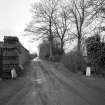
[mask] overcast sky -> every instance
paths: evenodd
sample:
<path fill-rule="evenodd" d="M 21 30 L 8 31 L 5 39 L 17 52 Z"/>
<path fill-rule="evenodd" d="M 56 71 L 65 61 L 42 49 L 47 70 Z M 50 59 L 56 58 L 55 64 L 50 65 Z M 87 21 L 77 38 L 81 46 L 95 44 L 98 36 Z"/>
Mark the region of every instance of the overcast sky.
<path fill-rule="evenodd" d="M 26 24 L 28 24 L 32 17 L 32 13 L 30 11 L 32 2 L 33 3 L 38 1 L 36 0 L 0 0 L 0 35 L 13 35 L 13 36 L 15 35 L 20 37 L 24 43 L 28 43 L 27 40 L 27 38 L 24 38 L 24 40 L 22 39 L 23 37 L 21 36 L 23 32 L 25 27 L 26 27 Z"/>

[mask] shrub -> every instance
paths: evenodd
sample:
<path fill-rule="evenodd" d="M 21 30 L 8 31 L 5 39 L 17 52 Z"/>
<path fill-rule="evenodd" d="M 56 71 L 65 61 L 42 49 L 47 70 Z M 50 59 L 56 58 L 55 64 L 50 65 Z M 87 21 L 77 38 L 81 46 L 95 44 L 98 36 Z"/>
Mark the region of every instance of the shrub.
<path fill-rule="evenodd" d="M 105 65 L 105 43 L 101 42 L 99 38 L 99 35 L 94 36 L 90 37 L 86 40 L 87 44 L 86 42 L 87 46 L 87 52 L 88 58 L 91 64 L 95 69 L 96 74 L 100 74 L 104 72 L 105 70 L 104 71 Z"/>
<path fill-rule="evenodd" d="M 51 61 L 56 62 L 60 62 L 61 58 L 61 56 L 60 55 L 56 55 L 52 57 Z"/>
<path fill-rule="evenodd" d="M 37 57 L 37 53 L 32 53 L 34 54 L 30 54 L 30 59 L 33 59 Z"/>
<path fill-rule="evenodd" d="M 82 55 L 77 52 L 79 51 L 73 51 L 67 54 L 62 57 L 61 61 L 69 70 L 73 72 L 84 71 L 86 66 L 85 60 L 84 59 Z"/>
<path fill-rule="evenodd" d="M 53 50 L 53 54 L 54 56 L 58 55 L 56 56 L 60 55 L 59 56 L 63 54 L 64 54 L 64 50 L 61 51 L 61 48 L 57 47 L 54 47 Z"/>

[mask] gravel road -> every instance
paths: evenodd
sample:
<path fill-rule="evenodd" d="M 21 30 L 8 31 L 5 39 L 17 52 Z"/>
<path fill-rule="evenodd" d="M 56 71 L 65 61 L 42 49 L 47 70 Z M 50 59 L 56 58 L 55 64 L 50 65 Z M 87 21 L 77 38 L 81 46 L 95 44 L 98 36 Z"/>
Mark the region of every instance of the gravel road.
<path fill-rule="evenodd" d="M 58 69 L 52 64 L 46 61 L 45 61 L 38 59 L 34 59 L 31 63 L 26 66 L 27 72 L 24 76 L 19 78 L 15 80 L 4 80 L 0 81 L 0 105 L 105 105 L 105 81 L 103 80 L 99 80 L 94 78 L 88 77 L 89 78 L 80 75 L 76 75 L 69 72 L 62 66 L 60 69 Z"/>

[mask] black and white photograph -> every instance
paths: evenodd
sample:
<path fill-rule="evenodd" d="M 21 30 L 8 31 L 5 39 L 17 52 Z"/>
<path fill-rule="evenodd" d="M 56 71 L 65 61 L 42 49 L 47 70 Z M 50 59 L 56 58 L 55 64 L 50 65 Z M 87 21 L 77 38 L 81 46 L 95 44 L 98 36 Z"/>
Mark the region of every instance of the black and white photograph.
<path fill-rule="evenodd" d="M 0 0 L 0 105 L 105 105 L 105 0 Z"/>

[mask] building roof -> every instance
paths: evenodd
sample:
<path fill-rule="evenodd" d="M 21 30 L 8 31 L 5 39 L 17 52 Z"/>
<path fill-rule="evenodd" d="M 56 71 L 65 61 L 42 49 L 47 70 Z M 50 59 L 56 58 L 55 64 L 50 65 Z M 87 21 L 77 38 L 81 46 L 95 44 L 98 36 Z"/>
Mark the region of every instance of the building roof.
<path fill-rule="evenodd" d="M 19 41 L 17 37 L 15 36 L 4 36 L 4 41 L 14 41 L 18 42 Z"/>

